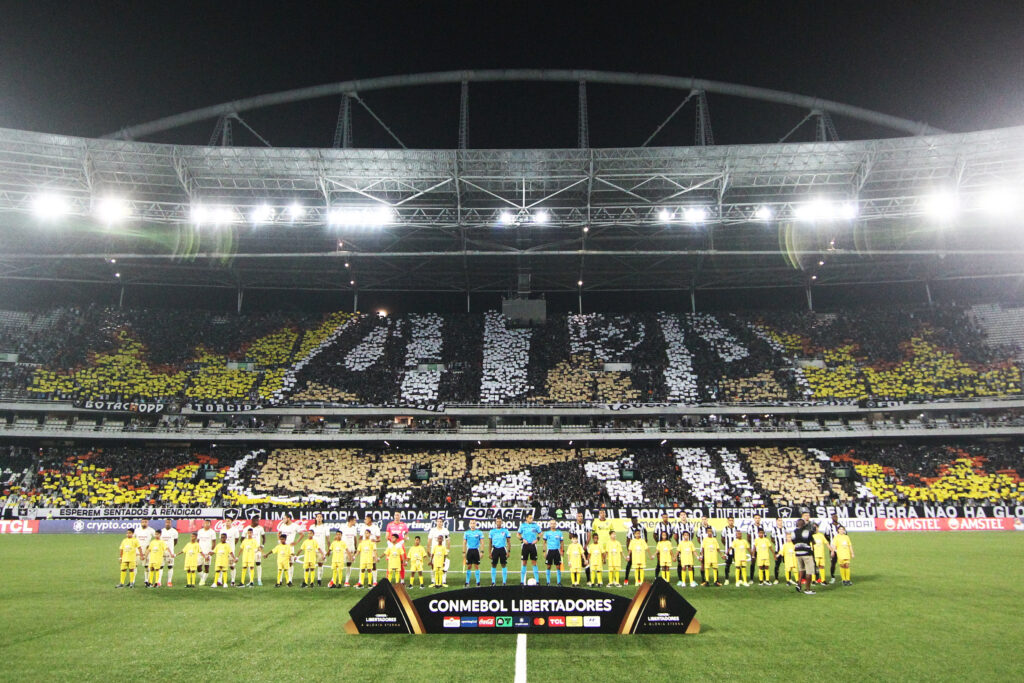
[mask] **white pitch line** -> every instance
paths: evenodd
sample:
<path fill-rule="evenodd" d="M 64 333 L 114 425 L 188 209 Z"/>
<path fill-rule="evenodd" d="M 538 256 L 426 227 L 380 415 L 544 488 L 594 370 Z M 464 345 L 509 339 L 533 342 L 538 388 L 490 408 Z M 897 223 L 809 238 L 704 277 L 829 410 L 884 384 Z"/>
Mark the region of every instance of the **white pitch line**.
<path fill-rule="evenodd" d="M 514 683 L 527 683 L 527 634 L 521 632 L 517 637 Z"/>

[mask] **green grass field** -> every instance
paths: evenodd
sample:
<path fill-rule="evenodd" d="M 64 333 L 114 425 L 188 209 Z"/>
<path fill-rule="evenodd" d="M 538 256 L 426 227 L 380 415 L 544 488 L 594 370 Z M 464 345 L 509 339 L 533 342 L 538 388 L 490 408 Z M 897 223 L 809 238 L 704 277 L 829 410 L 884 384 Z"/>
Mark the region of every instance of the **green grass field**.
<path fill-rule="evenodd" d="M 1010 533 L 856 534 L 853 587 L 827 586 L 815 596 L 802 596 L 783 586 L 684 589 L 682 594 L 696 606 L 704 632 L 694 636 L 530 635 L 526 645 L 530 680 L 661 681 L 688 679 L 803 680 L 1022 680 L 1024 666 L 1018 652 L 1024 630 L 1024 534 Z M 188 677 L 284 681 L 317 679 L 431 681 L 510 681 L 514 678 L 516 636 L 511 635 L 348 636 L 341 629 L 360 591 L 274 589 L 269 567 L 261 589 L 185 589 L 180 560 L 174 588 L 150 589 L 117 590 L 116 535 L 46 536 L 0 536 L 0 680 L 106 680 L 125 675 L 134 680 L 168 680 Z M 458 587 L 464 579 L 453 572 L 448 585 Z M 632 596 L 633 586 L 617 590 Z M 413 597 L 429 593 L 416 588 Z"/>

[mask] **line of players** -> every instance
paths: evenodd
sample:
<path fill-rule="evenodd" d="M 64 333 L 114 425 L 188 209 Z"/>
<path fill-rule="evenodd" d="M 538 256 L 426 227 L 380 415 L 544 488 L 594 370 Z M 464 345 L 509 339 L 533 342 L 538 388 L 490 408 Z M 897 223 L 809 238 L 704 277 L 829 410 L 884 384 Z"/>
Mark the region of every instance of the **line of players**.
<path fill-rule="evenodd" d="M 815 529 L 813 547 L 809 547 L 817 577 L 803 575 L 799 558 L 805 551 L 778 519 L 774 527 L 765 526 L 757 515 L 740 531 L 731 517 L 719 537 L 705 518 L 691 523 L 684 512 L 672 523 L 665 513 L 655 527 L 653 548 L 647 544 L 647 529 L 633 517 L 627 526 L 626 567 L 622 572 L 623 549 L 604 510 L 587 526 L 581 513 L 570 526 L 568 545 L 553 519 L 545 531 L 529 515 L 515 532 L 521 542 L 521 582 L 539 584 L 538 541 L 545 543 L 546 583 L 561 584 L 563 546 L 572 585 L 579 585 L 585 573 L 587 585 L 604 585 L 602 574 L 607 570 L 609 586 L 628 585 L 631 569 L 639 583 L 645 577 L 649 548 L 656 573 L 668 581 L 673 563 L 677 569 L 677 585 L 696 587 L 695 567 L 703 569 L 702 585 L 720 585 L 718 568 L 724 559 L 726 585 L 731 564 L 736 566 L 735 585 L 749 585 L 752 560 L 761 586 L 779 582 L 779 564 L 784 564 L 786 581 L 792 585 L 804 579 L 824 584 L 826 558 L 831 554 L 833 582 L 837 561 L 844 585 L 850 585 L 851 540 L 834 515 Z M 382 532 L 369 516 L 359 525 L 353 516 L 333 535 L 319 514 L 299 546 L 295 545 L 302 527 L 289 516 L 279 526 L 279 542 L 269 553 L 277 558 L 277 585 L 291 585 L 295 563 L 303 565 L 303 588 L 321 584 L 325 562 L 330 557 L 331 576 L 328 587 L 349 586 L 354 563 L 358 569 L 357 587 L 377 584 L 378 561 L 385 558 L 389 580 L 404 583 L 406 568 L 424 586 L 423 570 L 428 563 L 433 573 L 433 586 L 447 586 L 451 535 L 440 518 L 430 531 L 426 549 L 417 535 L 411 548 L 404 546 L 408 530 L 399 513 L 387 527 L 387 547 L 381 556 L 376 551 Z M 204 585 L 213 568 L 214 586 L 235 586 L 236 568 L 242 566 L 241 586 L 262 585 L 262 562 L 264 555 L 264 530 L 255 519 L 242 535 L 232 526 L 218 536 L 208 519 L 179 553 L 175 551 L 178 534 L 170 519 L 161 531 L 142 521 L 137 529 L 128 532 L 119 549 L 121 580 L 117 587 L 134 586 L 137 559 L 146 567 L 146 587 L 160 587 L 164 568 L 168 569 L 168 586 L 172 585 L 175 558 L 184 555 L 186 587 Z M 499 519 L 487 535 L 492 584 L 496 584 L 499 566 L 503 585 L 507 583 L 511 530 Z M 481 585 L 480 552 L 484 536 L 473 520 L 464 534 L 463 555 L 466 585 Z M 770 575 L 774 560 L 774 581 Z"/>
<path fill-rule="evenodd" d="M 303 569 L 303 587 L 322 585 L 325 561 L 330 557 L 331 576 L 328 587 L 349 586 L 354 563 L 360 571 L 357 588 L 365 583 L 376 585 L 378 575 L 376 547 L 382 532 L 368 514 L 362 524 L 352 517 L 333 534 L 319 514 L 302 539 L 302 525 L 288 515 L 279 525 L 278 545 L 265 552 L 265 531 L 257 519 L 241 530 L 231 525 L 219 534 L 213 529 L 211 520 L 206 520 L 178 552 L 176 547 L 179 535 L 172 520 L 168 519 L 163 529 L 155 528 L 144 518 L 134 530 L 128 530 L 119 547 L 120 582 L 117 587 L 134 587 L 138 565 L 144 566 L 146 587 L 155 588 L 162 586 L 164 569 L 168 572 L 167 586 L 172 586 L 176 558 L 183 556 L 186 587 L 205 586 L 207 578 L 213 576 L 211 587 L 262 585 L 263 558 L 272 554 L 277 560 L 277 585 L 293 585 L 294 566 L 299 563 Z M 422 553 L 429 553 L 431 567 L 439 584 L 449 568 L 450 533 L 441 519 L 429 532 L 427 549 L 422 547 L 418 536 L 407 554 L 404 542 L 409 529 L 398 512 L 386 529 L 389 541 L 383 556 L 391 567 L 397 567 L 397 580 L 404 581 L 408 558 L 411 570 L 420 572 L 419 580 L 422 586 Z M 236 571 L 241 566 L 241 581 L 236 585 Z"/>

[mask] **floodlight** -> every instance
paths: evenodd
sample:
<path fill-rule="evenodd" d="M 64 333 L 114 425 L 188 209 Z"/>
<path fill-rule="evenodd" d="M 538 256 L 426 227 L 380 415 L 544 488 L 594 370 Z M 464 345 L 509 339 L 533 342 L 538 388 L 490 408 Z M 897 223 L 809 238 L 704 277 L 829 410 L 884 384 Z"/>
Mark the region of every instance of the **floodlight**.
<path fill-rule="evenodd" d="M 754 218 L 761 221 L 769 221 L 773 218 L 773 213 L 771 208 L 767 206 L 761 206 L 755 210 L 754 214 Z"/>
<path fill-rule="evenodd" d="M 106 224 L 111 224 L 120 222 L 126 219 L 130 216 L 131 210 L 129 205 L 123 198 L 112 196 L 107 196 L 100 199 L 95 206 L 95 214 L 100 221 Z"/>
<path fill-rule="evenodd" d="M 499 216 L 499 222 L 503 225 L 512 225 L 515 221 L 515 217 L 513 213 L 509 211 L 502 211 Z"/>
<path fill-rule="evenodd" d="M 274 209 L 270 206 L 266 204 L 262 204 L 255 207 L 250 211 L 249 217 L 251 224 L 258 225 L 271 221 L 274 216 Z"/>
<path fill-rule="evenodd" d="M 377 312 L 378 317 L 382 318 L 386 318 L 388 314 L 387 310 L 383 309 L 379 309 Z"/>
<path fill-rule="evenodd" d="M 198 226 L 205 224 L 214 225 L 222 225 L 234 222 L 236 219 L 235 211 L 230 207 L 221 205 L 209 206 L 199 204 L 192 206 L 191 213 L 191 221 Z"/>
<path fill-rule="evenodd" d="M 577 285 L 581 287 L 583 286 L 583 282 L 582 280 L 578 280 Z"/>
<path fill-rule="evenodd" d="M 844 220 L 852 220 L 856 219 L 859 213 L 859 205 L 854 201 L 843 203 L 839 208 L 839 217 Z"/>
<path fill-rule="evenodd" d="M 672 217 L 672 213 L 668 209 L 662 208 L 658 213 L 658 217 L 661 222 L 669 222 Z"/>
<path fill-rule="evenodd" d="M 62 195 L 51 193 L 41 193 L 34 198 L 32 204 L 32 209 L 36 216 L 45 220 L 52 220 L 68 214 L 71 208 L 67 198 Z"/>
<path fill-rule="evenodd" d="M 932 194 L 923 200 L 923 207 L 926 214 L 936 219 L 942 220 L 949 219 L 955 216 L 959 209 L 959 200 L 957 195 L 952 192 L 945 191 Z"/>
<path fill-rule="evenodd" d="M 550 219 L 550 215 L 547 210 L 541 209 L 534 213 L 533 217 L 533 221 L 538 224 L 544 224 L 548 223 Z"/>
<path fill-rule="evenodd" d="M 684 212 L 684 217 L 686 222 L 695 224 L 704 222 L 708 218 L 708 213 L 706 209 L 702 207 L 689 207 Z"/>
<path fill-rule="evenodd" d="M 300 220 L 305 214 L 305 208 L 300 202 L 293 202 L 288 208 L 289 219 L 292 221 Z"/>

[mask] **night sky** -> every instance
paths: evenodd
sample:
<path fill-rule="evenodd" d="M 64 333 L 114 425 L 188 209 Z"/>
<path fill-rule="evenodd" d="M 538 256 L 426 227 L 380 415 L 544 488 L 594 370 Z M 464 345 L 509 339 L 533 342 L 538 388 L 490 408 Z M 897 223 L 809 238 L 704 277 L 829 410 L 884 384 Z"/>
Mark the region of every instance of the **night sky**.
<path fill-rule="evenodd" d="M 297 2 L 61 2 L 14 0 L 0 3 L 0 126 L 91 136 L 174 113 L 242 97 L 353 78 L 467 68 L 584 68 L 691 76 L 779 89 L 850 103 L 957 131 L 1024 124 L 1024 3 L 951 1 L 638 3 L 476 2 L 335 3 Z M 470 144 L 474 147 L 576 146 L 575 90 L 572 85 L 514 85 L 476 86 L 471 91 Z M 680 101 L 683 93 L 594 86 L 589 91 L 592 146 L 637 146 Z M 410 147 L 454 147 L 457 133 L 458 87 L 368 93 L 366 99 Z M 804 112 L 711 95 L 710 106 L 717 144 L 777 140 L 803 117 Z M 325 100 L 242 115 L 275 145 L 330 146 L 339 102 Z M 356 147 L 391 145 L 386 135 L 361 111 L 354 121 Z M 688 109 L 656 139 L 656 144 L 692 144 L 692 108 Z M 209 139 L 213 121 L 153 139 L 203 144 Z M 868 137 L 887 133 L 837 118 L 840 138 Z M 248 133 L 237 133 L 236 144 L 256 144 Z M 813 133 L 809 127 L 795 139 L 808 139 Z"/>

